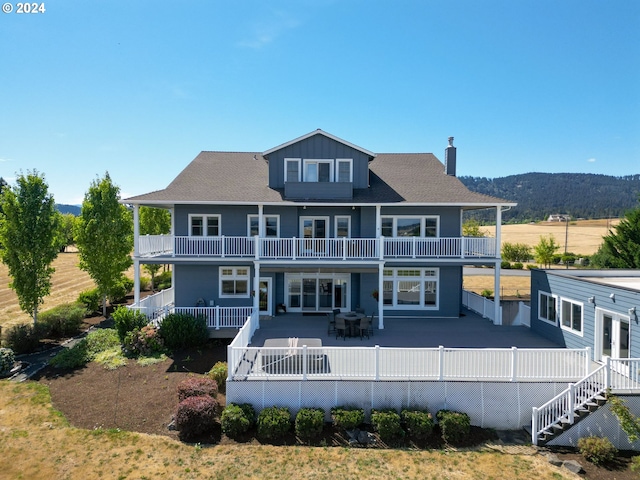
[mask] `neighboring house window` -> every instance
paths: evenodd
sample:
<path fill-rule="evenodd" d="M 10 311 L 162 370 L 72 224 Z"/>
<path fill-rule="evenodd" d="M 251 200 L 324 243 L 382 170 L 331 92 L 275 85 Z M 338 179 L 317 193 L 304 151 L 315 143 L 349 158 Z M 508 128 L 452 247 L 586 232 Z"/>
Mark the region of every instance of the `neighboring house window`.
<path fill-rule="evenodd" d="M 353 182 L 352 171 L 352 159 L 337 159 L 337 169 L 336 182 Z"/>
<path fill-rule="evenodd" d="M 386 237 L 438 237 L 439 233 L 439 216 L 418 216 L 414 217 L 408 216 L 398 216 L 388 217 L 381 217 L 381 234 Z"/>
<path fill-rule="evenodd" d="M 333 182 L 333 162 L 330 160 L 312 160 L 304 159 L 304 182 Z"/>
<path fill-rule="evenodd" d="M 263 215 L 264 229 L 264 237 L 279 237 L 279 215 Z M 248 215 L 248 236 L 255 236 L 259 235 L 259 215 Z"/>
<path fill-rule="evenodd" d="M 557 326 L 557 298 L 547 293 L 543 292 L 539 292 L 538 313 L 538 317 L 539 319 L 550 323 Z"/>
<path fill-rule="evenodd" d="M 240 297 L 249 297 L 249 268 L 245 267 L 225 267 L 219 267 L 220 284 L 219 289 L 221 298 Z"/>
<path fill-rule="evenodd" d="M 578 334 L 582 335 L 582 313 L 583 309 L 581 303 L 577 303 L 567 299 L 561 299 L 560 319 L 562 328 Z"/>
<path fill-rule="evenodd" d="M 338 238 L 347 237 L 347 238 L 351 236 L 350 231 L 351 217 L 347 216 L 335 216 L 335 237 Z"/>
<path fill-rule="evenodd" d="M 301 182 L 300 172 L 301 174 L 300 167 L 300 159 L 285 159 L 285 182 Z"/>
<path fill-rule="evenodd" d="M 220 236 L 220 215 L 189 215 L 190 229 L 190 236 Z"/>
<path fill-rule="evenodd" d="M 389 308 L 402 309 L 413 309 L 417 308 L 426 309 L 438 309 L 438 284 L 439 270 L 432 268 L 399 268 L 397 269 L 385 269 L 383 272 L 383 304 Z"/>

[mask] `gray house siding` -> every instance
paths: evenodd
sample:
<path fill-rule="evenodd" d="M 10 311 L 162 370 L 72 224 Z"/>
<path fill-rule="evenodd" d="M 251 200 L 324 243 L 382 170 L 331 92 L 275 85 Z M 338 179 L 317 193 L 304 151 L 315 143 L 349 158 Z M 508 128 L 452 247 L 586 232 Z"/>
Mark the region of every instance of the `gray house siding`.
<path fill-rule="evenodd" d="M 175 274 L 175 283 L 174 290 L 175 304 L 178 306 L 195 306 L 198 299 L 202 298 L 209 307 L 211 300 L 216 305 L 228 307 L 235 306 L 252 306 L 252 297 L 234 298 L 219 298 L 219 265 L 185 264 L 177 264 L 174 266 Z M 254 271 L 253 267 L 245 262 L 238 262 L 231 265 L 234 266 L 247 266 L 250 270 L 250 290 L 253 280 Z M 268 273 L 262 276 L 268 276 Z"/>
<path fill-rule="evenodd" d="M 368 166 L 369 156 L 360 151 L 322 135 L 318 134 L 291 145 L 285 147 L 269 154 L 269 187 L 274 188 L 284 188 L 284 158 L 323 159 L 353 158 L 353 188 L 368 188 Z"/>
<path fill-rule="evenodd" d="M 600 309 L 615 313 L 630 319 L 630 357 L 640 357 L 640 328 L 638 324 L 638 315 L 629 315 L 629 309 L 640 304 L 640 293 L 613 285 L 596 283 L 579 277 L 598 274 L 587 271 L 572 274 L 548 272 L 543 270 L 533 270 L 531 276 L 531 329 L 537 333 L 567 348 L 579 348 L 590 347 L 595 355 L 596 346 L 596 310 Z M 540 291 L 558 297 L 558 311 L 560 307 L 560 299 L 567 299 L 582 305 L 583 317 L 582 336 L 561 328 L 559 315 L 555 326 L 539 318 L 540 300 Z M 588 301 L 593 297 L 593 303 Z"/>

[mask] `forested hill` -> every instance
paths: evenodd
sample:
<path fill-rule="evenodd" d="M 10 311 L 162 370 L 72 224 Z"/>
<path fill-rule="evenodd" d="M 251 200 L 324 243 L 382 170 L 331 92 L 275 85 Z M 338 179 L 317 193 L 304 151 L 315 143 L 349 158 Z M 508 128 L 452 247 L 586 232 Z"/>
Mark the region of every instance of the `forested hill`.
<path fill-rule="evenodd" d="M 547 219 L 550 214 L 568 214 L 573 218 L 602 218 L 622 216 L 627 211 L 638 206 L 640 191 L 640 174 L 618 177 L 592 174 L 553 173 L 528 173 L 492 179 L 480 177 L 463 176 L 459 178 L 470 190 L 519 203 L 516 207 L 503 213 L 503 221 L 508 222 L 527 222 Z"/>

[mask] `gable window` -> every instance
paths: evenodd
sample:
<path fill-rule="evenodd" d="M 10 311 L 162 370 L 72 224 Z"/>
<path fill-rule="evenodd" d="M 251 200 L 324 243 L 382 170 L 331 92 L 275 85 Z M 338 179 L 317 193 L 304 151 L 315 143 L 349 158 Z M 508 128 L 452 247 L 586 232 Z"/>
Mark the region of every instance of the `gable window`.
<path fill-rule="evenodd" d="M 230 267 L 227 266 L 219 268 L 219 292 L 220 298 L 230 298 L 249 297 L 249 268 L 245 267 Z"/>
<path fill-rule="evenodd" d="M 304 159 L 304 182 L 333 182 L 333 162 L 330 160 L 312 160 Z"/>
<path fill-rule="evenodd" d="M 561 299 L 560 317 L 561 327 L 574 333 L 582 335 L 582 304 L 566 299 Z"/>
<path fill-rule="evenodd" d="M 410 269 L 404 268 L 386 269 L 383 272 L 383 304 L 389 308 L 396 309 L 438 309 L 438 301 L 439 270 L 432 268 L 414 268 Z"/>
<path fill-rule="evenodd" d="M 550 323 L 556 326 L 557 322 L 557 298 L 547 293 L 543 292 L 539 292 L 538 313 L 538 317 L 539 319 Z"/>
<path fill-rule="evenodd" d="M 264 237 L 279 237 L 279 215 L 263 215 L 264 229 Z M 259 235 L 259 215 L 248 215 L 248 236 L 255 236 Z"/>
<path fill-rule="evenodd" d="M 220 215 L 189 215 L 190 230 L 189 231 L 191 236 L 220 236 Z"/>
<path fill-rule="evenodd" d="M 301 182 L 300 169 L 300 159 L 285 159 L 285 182 Z"/>
<path fill-rule="evenodd" d="M 337 159 L 337 169 L 336 182 L 353 182 L 352 171 L 352 159 Z"/>
<path fill-rule="evenodd" d="M 389 237 L 438 237 L 439 233 L 439 216 L 388 216 L 381 218 L 381 232 L 382 236 Z"/>
<path fill-rule="evenodd" d="M 335 216 L 335 237 L 338 238 L 346 237 L 347 238 L 351 236 L 350 231 L 351 217 L 347 216 Z"/>

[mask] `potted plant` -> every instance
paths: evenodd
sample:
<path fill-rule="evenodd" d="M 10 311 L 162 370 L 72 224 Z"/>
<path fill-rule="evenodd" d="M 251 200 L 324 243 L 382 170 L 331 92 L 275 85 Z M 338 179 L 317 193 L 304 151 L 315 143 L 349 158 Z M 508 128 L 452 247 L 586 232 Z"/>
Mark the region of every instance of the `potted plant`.
<path fill-rule="evenodd" d="M 372 297 L 377 301 L 379 300 L 379 293 L 377 289 L 374 289 L 372 293 Z"/>

